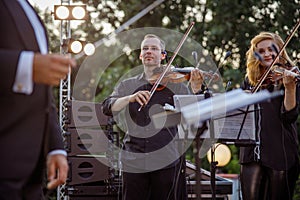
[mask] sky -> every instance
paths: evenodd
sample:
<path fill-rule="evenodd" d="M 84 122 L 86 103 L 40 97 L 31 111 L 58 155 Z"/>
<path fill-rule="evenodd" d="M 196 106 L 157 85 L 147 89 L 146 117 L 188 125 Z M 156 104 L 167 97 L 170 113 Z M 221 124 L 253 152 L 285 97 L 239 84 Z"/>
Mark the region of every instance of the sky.
<path fill-rule="evenodd" d="M 62 2 L 59 0 L 27 0 L 33 5 L 37 5 L 41 10 L 45 10 L 48 6 L 51 10 L 53 10 L 53 6 L 56 5 L 60 4 Z"/>

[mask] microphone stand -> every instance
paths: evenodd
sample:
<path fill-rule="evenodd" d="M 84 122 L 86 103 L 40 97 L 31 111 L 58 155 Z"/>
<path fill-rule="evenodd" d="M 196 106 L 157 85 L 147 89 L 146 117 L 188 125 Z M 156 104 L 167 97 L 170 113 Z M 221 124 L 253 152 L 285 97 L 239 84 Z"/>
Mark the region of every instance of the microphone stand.
<path fill-rule="evenodd" d="M 195 159 L 196 175 L 195 173 L 196 185 L 196 191 L 195 189 L 196 195 L 196 200 L 201 200 L 201 160 L 199 156 L 199 155 L 201 144 L 200 136 L 202 135 L 207 128 L 207 124 L 205 121 L 202 126 L 197 128 L 195 139 L 195 145 L 194 150 L 195 154 L 194 155 Z M 198 55 L 196 51 L 193 51 L 192 54 L 193 57 L 195 62 L 195 68 L 199 68 L 200 63 L 198 60 Z"/>
<path fill-rule="evenodd" d="M 207 128 L 207 124 L 204 122 L 202 126 L 203 127 L 198 127 L 197 130 L 195 138 L 195 155 L 194 153 L 195 158 L 196 174 L 195 173 L 196 183 L 196 198 L 197 200 L 201 200 L 201 160 L 199 156 L 200 149 L 201 145 L 200 137 L 204 132 Z"/>
<path fill-rule="evenodd" d="M 197 128 L 197 130 L 195 138 L 195 155 L 194 153 L 195 158 L 196 174 L 195 173 L 196 179 L 196 198 L 197 200 L 201 200 L 201 160 L 199 156 L 200 149 L 201 145 L 201 141 L 200 137 L 208 127 L 207 126 L 207 121 L 205 121 L 202 126 Z M 204 92 L 204 99 L 212 97 L 212 93 L 207 87 L 206 90 Z M 215 196 L 214 192 L 211 193 Z M 215 182 L 215 181 L 213 178 L 212 181 Z M 211 125 L 210 123 L 210 127 L 211 129 Z M 215 188 L 215 187 L 216 186 L 212 187 Z M 212 190 L 215 191 L 215 189 Z M 210 131 L 212 134 L 211 130 Z M 212 177 L 212 174 L 211 175 Z M 214 184 L 215 186 L 215 183 Z"/>
<path fill-rule="evenodd" d="M 211 186 L 212 200 L 215 200 L 216 198 L 216 180 L 215 176 L 216 172 L 216 167 L 218 163 L 219 162 L 215 161 L 215 155 L 214 157 L 216 147 L 215 147 L 213 143 L 211 146 L 211 168 L 210 166 L 211 172 L 211 181 L 210 179 Z M 209 128 L 211 141 L 215 141 L 214 128 L 213 120 L 208 120 L 209 122 Z M 204 93 L 204 97 L 205 99 L 210 98 L 213 96 L 212 91 L 207 88 Z"/>
<path fill-rule="evenodd" d="M 216 147 L 212 143 L 211 150 L 211 178 L 210 182 L 211 184 L 212 200 L 215 200 L 216 198 L 216 180 L 215 176 L 216 172 L 216 167 L 218 163 L 219 162 L 215 161 L 215 155 L 214 157 Z M 213 140 L 213 143 L 215 139 L 214 126 L 213 120 L 209 120 L 210 123 L 209 124 L 210 136 L 212 142 Z M 207 85 L 207 88 L 204 94 L 204 99 L 212 97 L 212 93 L 209 89 L 208 87 L 210 86 L 212 80 L 211 78 Z M 225 56 L 223 62 L 220 63 L 217 69 L 214 73 L 216 73 L 223 65 L 225 61 L 231 54 L 231 53 L 232 52 L 228 51 Z M 226 92 L 231 82 L 228 82 L 226 86 L 225 91 Z"/>
<path fill-rule="evenodd" d="M 201 145 L 200 137 L 204 132 L 207 128 L 207 125 L 205 121 L 202 126 L 197 128 L 195 139 L 195 143 L 194 152 L 196 172 L 195 176 L 196 182 L 196 191 L 195 189 L 196 195 L 196 200 L 201 200 L 201 160 L 199 156 L 200 149 Z M 198 68 L 200 63 L 199 63 L 198 59 L 198 55 L 196 51 L 193 51 L 192 54 L 193 57 L 195 62 L 195 68 Z"/>
<path fill-rule="evenodd" d="M 216 148 L 219 146 L 215 146 L 214 144 L 212 145 L 211 146 L 211 168 L 210 166 L 211 174 L 211 181 L 210 179 L 212 195 L 212 200 L 215 200 L 216 198 L 216 172 L 218 161 L 215 161 L 215 154 Z M 210 137 L 213 142 L 215 140 L 214 123 L 210 123 Z M 204 97 L 205 99 L 209 98 L 213 96 L 212 92 L 207 88 L 205 92 L 204 93 Z M 225 91 L 226 93 L 231 84 L 231 81 L 228 81 L 226 85 Z"/>
<path fill-rule="evenodd" d="M 197 130 L 195 138 L 195 155 L 196 175 L 196 198 L 197 200 L 201 200 L 201 161 L 199 157 L 200 147 L 201 146 L 200 137 L 208 127 L 207 126 L 207 121 L 203 123 L 202 127 L 198 127 Z M 214 162 L 214 158 L 213 157 L 211 164 L 211 184 L 212 196 L 212 200 L 215 200 L 216 193 L 215 190 L 215 174 L 217 162 Z M 210 84 L 212 80 L 212 78 L 208 83 L 208 84 L 204 83 L 205 88 L 206 88 L 204 92 L 204 98 L 206 99 L 212 97 L 212 91 L 208 89 Z M 192 51 L 192 55 L 195 61 L 196 67 L 194 68 L 198 68 L 200 63 L 198 60 L 198 56 L 196 51 Z M 220 68 L 223 64 L 226 59 L 232 54 L 229 50 L 226 54 L 222 63 L 220 63 L 217 69 L 214 73 L 216 73 Z M 210 130 L 211 138 L 215 139 L 214 134 L 214 130 L 213 123 L 209 123 L 210 125 Z M 212 156 L 214 157 L 213 154 L 212 152 Z"/>

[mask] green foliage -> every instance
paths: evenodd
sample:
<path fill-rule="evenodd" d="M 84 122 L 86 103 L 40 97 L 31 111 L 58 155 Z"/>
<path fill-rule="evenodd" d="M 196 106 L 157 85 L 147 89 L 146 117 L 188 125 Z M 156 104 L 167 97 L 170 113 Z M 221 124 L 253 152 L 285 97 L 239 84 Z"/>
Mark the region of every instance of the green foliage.
<path fill-rule="evenodd" d="M 231 151 L 231 157 L 232 155 L 230 163 L 224 167 L 223 171 L 224 173 L 235 174 L 239 174 L 240 168 L 238 156 L 239 156 L 239 150 L 236 146 L 232 145 L 229 146 L 229 147 Z"/>
<path fill-rule="evenodd" d="M 166 0 L 148 13 L 129 27 L 131 29 L 143 27 L 162 27 L 183 32 L 191 21 L 195 21 L 196 23 L 189 36 L 199 42 L 205 49 L 209 51 L 212 58 L 218 66 L 227 51 L 232 51 L 231 57 L 225 62 L 225 66 L 220 69 L 224 83 L 228 81 L 232 82 L 231 89 L 237 88 L 244 76 L 245 70 L 245 54 L 249 46 L 252 37 L 262 31 L 273 31 L 278 33 L 285 39 L 298 19 L 300 7 L 299 0 L 287 1 L 274 1 L 268 0 L 264 1 L 254 0 L 247 1 L 235 0 L 224 0 L 220 1 L 216 0 L 203 1 L 177 0 Z M 93 42 L 99 41 L 107 36 L 107 31 L 104 32 L 106 25 L 110 25 L 112 32 L 118 28 L 128 20 L 152 3 L 146 0 L 113 1 L 89 0 L 81 1 L 87 4 L 90 15 L 90 20 L 82 23 L 72 30 L 72 37 Z M 101 101 L 112 91 L 115 83 L 126 72 L 140 63 L 135 51 L 131 54 L 122 56 L 116 60 L 102 73 L 98 83 L 96 94 L 89 94 L 89 88 L 82 88 L 82 94 L 79 98 L 84 100 Z M 59 40 L 58 33 L 59 27 L 53 24 L 53 17 L 49 14 L 51 10 L 47 10 L 43 17 L 47 25 L 50 40 L 51 52 L 59 52 Z M 300 55 L 296 52 L 299 48 L 299 34 L 297 32 L 287 48 L 294 59 L 299 59 Z M 91 76 L 97 77 L 98 71 L 90 71 Z M 175 64 L 181 66 L 185 66 L 184 62 Z M 71 75 L 76 78 L 76 69 Z M 92 86 L 86 82 L 85 87 Z M 80 65 L 84 58 L 78 61 Z"/>

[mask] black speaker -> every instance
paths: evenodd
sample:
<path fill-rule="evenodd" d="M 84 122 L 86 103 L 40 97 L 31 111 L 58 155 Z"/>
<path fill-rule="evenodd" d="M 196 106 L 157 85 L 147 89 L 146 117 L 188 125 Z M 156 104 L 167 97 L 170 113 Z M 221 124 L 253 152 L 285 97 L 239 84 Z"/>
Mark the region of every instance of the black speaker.
<path fill-rule="evenodd" d="M 111 172 L 110 174 L 110 168 L 109 166 L 110 164 L 108 160 L 105 156 L 100 156 L 94 155 L 95 157 L 89 156 L 86 156 L 68 157 L 69 165 L 69 174 L 67 184 L 69 185 L 73 185 L 86 183 L 90 183 L 98 181 L 105 180 L 111 178 L 112 174 Z"/>
<path fill-rule="evenodd" d="M 66 121 L 68 128 L 81 127 L 95 127 L 104 126 L 108 125 L 109 121 L 109 117 L 103 114 L 102 109 L 102 104 L 100 103 L 88 102 L 82 101 L 73 100 L 69 101 L 67 106 L 67 110 L 65 110 L 67 118 Z"/>
<path fill-rule="evenodd" d="M 117 200 L 118 198 L 116 197 L 121 197 L 121 185 L 117 186 L 113 185 L 109 185 L 106 183 L 102 182 L 96 182 L 95 184 L 91 185 L 76 185 L 69 188 L 68 187 L 67 194 L 69 195 L 70 199 L 86 199 L 90 200 L 95 199 L 112 199 Z"/>
<path fill-rule="evenodd" d="M 84 154 L 97 154 L 107 152 L 108 150 L 109 142 L 107 130 L 97 129 L 71 128 L 73 129 L 69 128 L 67 133 L 65 134 L 66 142 L 65 147 L 67 151 L 69 156 L 72 156 Z"/>

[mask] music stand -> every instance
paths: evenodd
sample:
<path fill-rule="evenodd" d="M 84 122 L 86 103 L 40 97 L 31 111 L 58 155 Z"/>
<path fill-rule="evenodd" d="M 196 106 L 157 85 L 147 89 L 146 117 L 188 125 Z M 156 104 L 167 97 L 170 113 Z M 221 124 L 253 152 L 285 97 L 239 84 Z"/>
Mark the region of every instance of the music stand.
<path fill-rule="evenodd" d="M 219 116 L 214 117 L 207 122 L 203 123 L 201 127 L 197 128 L 188 128 L 178 124 L 179 134 L 183 139 L 195 139 L 195 145 L 194 150 L 195 154 L 196 176 L 196 182 L 198 186 L 196 189 L 196 195 L 199 196 L 201 195 L 201 190 L 199 186 L 201 179 L 201 175 L 199 171 L 201 164 L 199 157 L 199 155 L 201 144 L 201 140 L 208 139 L 212 143 L 211 147 L 211 180 L 212 196 L 213 200 L 215 196 L 215 175 L 217 163 L 214 158 L 214 154 L 215 150 L 213 143 L 217 140 L 221 142 L 232 143 L 236 143 L 248 145 L 255 144 L 256 142 L 255 126 L 254 113 L 254 107 L 252 104 L 249 109 L 243 108 L 238 109 Z M 199 101 L 204 100 L 204 95 L 174 95 L 174 104 L 176 109 L 180 109 L 196 100 Z M 250 114 L 244 119 L 240 116 L 245 114 L 246 112 Z"/>
<path fill-rule="evenodd" d="M 256 132 L 255 119 L 255 112 L 258 111 L 253 104 L 246 107 L 240 108 L 215 117 L 211 119 L 211 126 L 209 130 L 201 136 L 201 140 L 206 138 L 220 141 L 227 144 L 235 144 L 239 146 L 248 145 L 255 145 L 257 140 Z"/>
<path fill-rule="evenodd" d="M 186 129 L 186 127 L 184 127 L 182 123 L 178 125 L 178 130 L 179 138 L 183 139 L 185 141 L 191 136 L 191 132 L 196 133 L 192 136 L 193 138 L 191 139 L 195 139 L 195 143 L 193 149 L 194 149 L 195 165 L 195 173 L 196 187 L 195 191 L 196 195 L 196 198 L 199 199 L 201 198 L 201 186 L 200 188 L 201 182 L 201 171 L 200 173 L 201 165 L 201 161 L 199 157 L 199 152 L 201 144 L 200 136 L 201 136 L 208 127 L 206 122 L 202 123 L 203 122 L 199 122 L 199 124 L 189 128 L 191 129 Z M 173 97 L 175 109 L 179 110 L 184 106 L 200 101 L 204 99 L 204 95 L 174 95 Z"/>
<path fill-rule="evenodd" d="M 261 91 L 257 93 L 247 93 L 240 89 L 237 89 L 223 94 L 217 95 L 211 98 L 207 99 L 187 105 L 183 106 L 181 109 L 174 112 L 166 112 L 157 114 L 152 116 L 152 120 L 156 128 L 160 128 L 172 126 L 183 122 L 184 126 L 182 127 L 199 127 L 199 124 L 207 120 L 211 119 L 220 118 L 218 119 L 226 118 L 226 114 L 249 105 L 253 104 L 282 95 L 284 93 L 281 91 L 276 91 L 272 93 L 266 90 Z M 210 126 L 210 138 L 214 141 L 216 138 L 215 136 L 214 119 L 213 122 Z M 235 113 L 230 116 L 237 116 Z M 215 191 L 212 191 L 213 196 Z M 219 118 L 221 114 L 223 117 Z M 176 104 L 176 100 L 174 103 Z M 250 112 L 250 116 L 252 112 Z M 196 169 L 197 171 L 200 169 Z M 243 114 L 243 112 L 240 113 Z"/>
<path fill-rule="evenodd" d="M 257 139 L 255 121 L 255 113 L 256 109 L 254 109 L 255 105 L 249 105 L 246 107 L 242 108 L 226 113 L 225 115 L 216 117 L 210 120 L 211 124 L 210 125 L 209 133 L 202 134 L 201 139 L 204 139 L 208 137 L 213 141 L 218 141 L 221 143 L 230 144 L 234 144 L 240 146 L 247 146 L 254 145 L 258 144 Z M 212 200 L 215 200 L 216 196 L 216 187 L 215 180 L 216 170 L 218 163 L 215 159 L 215 152 L 217 147 L 212 142 L 211 149 L 211 180 Z"/>

